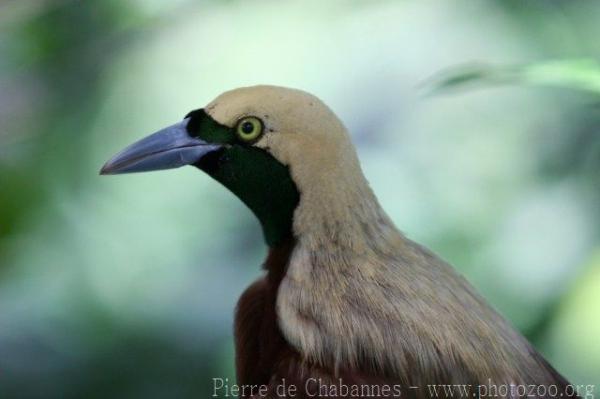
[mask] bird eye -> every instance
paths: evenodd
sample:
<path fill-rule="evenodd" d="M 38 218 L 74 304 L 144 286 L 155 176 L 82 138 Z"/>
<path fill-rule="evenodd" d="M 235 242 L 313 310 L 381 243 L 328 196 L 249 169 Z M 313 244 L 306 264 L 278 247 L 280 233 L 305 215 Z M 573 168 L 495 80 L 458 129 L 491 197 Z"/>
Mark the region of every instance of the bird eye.
<path fill-rule="evenodd" d="M 238 137 L 242 140 L 247 142 L 255 140 L 262 134 L 263 128 L 263 124 L 261 120 L 255 117 L 246 117 L 239 120 L 236 130 Z"/>

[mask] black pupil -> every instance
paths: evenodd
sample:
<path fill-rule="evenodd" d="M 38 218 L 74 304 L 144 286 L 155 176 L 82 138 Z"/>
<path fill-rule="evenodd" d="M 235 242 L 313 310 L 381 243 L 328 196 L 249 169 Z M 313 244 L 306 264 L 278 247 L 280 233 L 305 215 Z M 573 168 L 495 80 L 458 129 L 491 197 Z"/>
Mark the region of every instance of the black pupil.
<path fill-rule="evenodd" d="M 253 133 L 255 128 L 253 123 L 247 121 L 243 123 L 242 122 L 241 131 L 246 134 L 250 134 Z"/>

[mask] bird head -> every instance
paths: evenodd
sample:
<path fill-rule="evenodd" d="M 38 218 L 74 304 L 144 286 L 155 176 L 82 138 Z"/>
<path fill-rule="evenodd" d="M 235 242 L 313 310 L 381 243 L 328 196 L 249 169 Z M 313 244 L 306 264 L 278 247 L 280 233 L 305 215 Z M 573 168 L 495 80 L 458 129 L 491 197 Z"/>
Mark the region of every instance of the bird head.
<path fill-rule="evenodd" d="M 311 207 L 327 208 L 327 203 L 321 203 L 329 196 L 338 195 L 337 202 L 344 196 L 345 192 L 332 193 L 332 186 L 340 186 L 340 181 L 345 181 L 349 187 L 353 186 L 347 176 L 362 175 L 355 152 L 345 128 L 332 111 L 316 97 L 300 90 L 271 86 L 256 86 L 237 89 L 223 93 L 205 107 L 189 112 L 182 121 L 161 130 L 129 146 L 108 161 L 99 173 L 107 175 L 175 168 L 186 165 L 194 165 L 228 188 L 252 210 L 261 223 L 267 244 L 273 247 L 293 233 L 294 213 L 300 201 L 312 203 Z"/>

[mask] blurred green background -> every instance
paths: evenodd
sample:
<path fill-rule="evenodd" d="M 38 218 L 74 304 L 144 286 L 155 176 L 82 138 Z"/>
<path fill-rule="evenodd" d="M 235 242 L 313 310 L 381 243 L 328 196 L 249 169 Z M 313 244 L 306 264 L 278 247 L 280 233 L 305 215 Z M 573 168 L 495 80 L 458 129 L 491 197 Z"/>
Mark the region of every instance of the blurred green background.
<path fill-rule="evenodd" d="M 261 83 L 291 86 L 313 92 L 331 106 L 352 132 L 367 178 L 394 221 L 410 237 L 427 245 L 452 263 L 575 384 L 600 384 L 600 66 L 600 2 L 588 1 L 231 1 L 73 1 L 5 0 L 0 3 L 0 398 L 27 397 L 97 398 L 206 397 L 211 393 L 212 377 L 233 377 L 232 314 L 237 297 L 256 276 L 266 251 L 257 222 L 235 197 L 194 168 L 118 177 L 98 177 L 99 166 L 123 146 L 179 119 L 227 89 Z"/>

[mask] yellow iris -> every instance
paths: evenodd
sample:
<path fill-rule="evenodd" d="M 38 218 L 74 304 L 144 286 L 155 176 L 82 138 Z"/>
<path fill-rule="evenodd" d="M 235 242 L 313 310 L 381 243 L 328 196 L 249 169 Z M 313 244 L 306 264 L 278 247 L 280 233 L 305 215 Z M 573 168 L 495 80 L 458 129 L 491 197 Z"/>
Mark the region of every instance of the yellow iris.
<path fill-rule="evenodd" d="M 242 140 L 247 142 L 255 140 L 262 134 L 263 129 L 263 125 L 261 120 L 255 117 L 245 117 L 240 119 L 237 125 L 236 130 L 238 137 Z"/>

